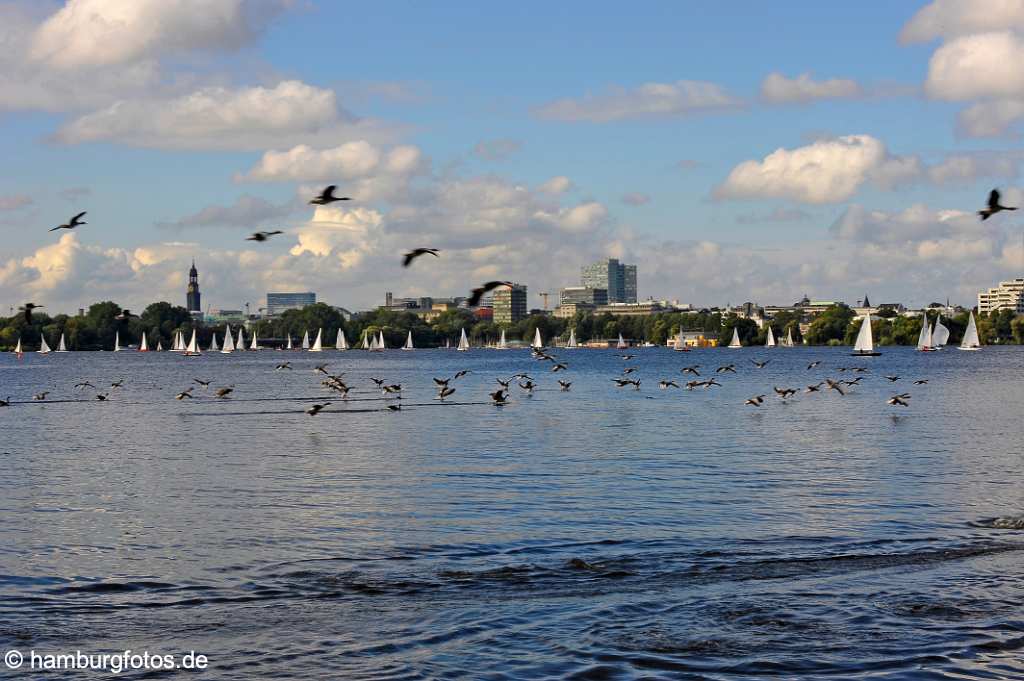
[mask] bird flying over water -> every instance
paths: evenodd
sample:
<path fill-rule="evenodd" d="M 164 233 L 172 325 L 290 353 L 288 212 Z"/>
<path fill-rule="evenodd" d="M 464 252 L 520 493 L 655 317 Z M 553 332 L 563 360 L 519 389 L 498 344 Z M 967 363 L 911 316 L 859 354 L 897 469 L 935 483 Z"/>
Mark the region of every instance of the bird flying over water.
<path fill-rule="evenodd" d="M 100 401 L 106 401 L 108 398 L 109 393 L 101 393 L 103 394 L 98 394 L 96 395 L 96 399 Z"/>
<path fill-rule="evenodd" d="M 569 391 L 571 387 L 572 383 L 567 381 L 558 380 L 558 384 L 560 385 L 561 391 Z"/>
<path fill-rule="evenodd" d="M 913 382 L 914 385 L 924 385 L 928 383 L 928 379 L 918 379 Z"/>
<path fill-rule="evenodd" d="M 284 370 L 292 370 L 291 363 L 286 361 L 278 364 L 275 367 L 275 371 Z"/>
<path fill-rule="evenodd" d="M 70 219 L 68 223 L 62 224 L 48 230 L 52 232 L 61 229 L 73 229 L 80 225 L 88 224 L 80 219 L 86 214 L 85 210 Z"/>
<path fill-rule="evenodd" d="M 208 388 L 211 382 L 212 381 L 204 381 L 196 378 L 192 378 L 193 382 L 199 385 L 204 388 Z"/>
<path fill-rule="evenodd" d="M 121 313 L 114 318 L 120 321 L 129 320 L 132 318 L 136 318 L 139 316 L 131 313 L 129 309 L 122 309 Z"/>
<path fill-rule="evenodd" d="M 721 366 L 716 369 L 716 373 L 722 373 L 727 372 L 736 373 L 735 365 L 731 364 L 727 365 Z"/>
<path fill-rule="evenodd" d="M 11 402 L 11 397 L 9 396 L 4 400 L 0 400 L 0 407 L 6 407 L 10 406 Z"/>
<path fill-rule="evenodd" d="M 325 363 L 314 366 L 313 373 L 322 373 L 326 375 L 329 375 L 326 369 L 329 363 Z"/>
<path fill-rule="evenodd" d="M 675 381 L 669 380 L 662 380 L 658 382 L 661 389 L 666 389 L 670 387 L 679 388 L 679 385 Z"/>
<path fill-rule="evenodd" d="M 886 403 L 892 406 L 899 406 L 908 407 L 909 403 L 905 401 L 910 395 L 902 394 L 904 395 L 895 395 L 890 398 Z"/>
<path fill-rule="evenodd" d="M 807 370 L 812 369 L 820 365 L 822 361 L 812 361 L 814 362 L 810 362 L 807 366 Z"/>
<path fill-rule="evenodd" d="M 755 360 L 751 360 L 753 364 L 754 364 L 756 368 L 761 369 L 765 367 L 770 361 L 771 360 L 766 360 L 762 362 L 757 361 Z"/>
<path fill-rule="evenodd" d="M 44 307 L 43 305 L 37 305 L 33 303 L 29 302 L 17 309 L 24 312 L 24 317 L 26 324 L 32 324 L 32 310 Z"/>
<path fill-rule="evenodd" d="M 33 396 L 33 400 L 40 401 L 44 401 L 49 393 L 51 391 L 45 391 L 38 393 Z"/>
<path fill-rule="evenodd" d="M 336 185 L 329 185 L 316 197 L 309 202 L 310 204 L 317 205 L 326 205 L 338 201 L 345 201 L 352 200 L 348 197 L 338 197 L 333 194 L 336 189 Z"/>
<path fill-rule="evenodd" d="M 91 383 L 87 381 L 86 381 L 75 384 L 74 387 L 76 389 L 83 389 L 86 387 L 90 387 L 95 389 L 95 386 Z"/>
<path fill-rule="evenodd" d="M 901 377 L 897 375 L 887 375 L 883 377 L 885 378 L 891 382 L 895 382 L 899 380 L 900 380 Z"/>
<path fill-rule="evenodd" d="M 753 397 L 746 400 L 745 403 L 747 405 L 751 405 L 756 407 L 760 407 L 764 400 L 765 395 L 758 395 Z"/>
<path fill-rule="evenodd" d="M 470 296 L 467 301 L 467 305 L 470 307 L 477 307 L 480 301 L 485 294 L 501 286 L 507 286 L 512 287 L 514 283 L 503 281 L 489 281 L 478 287 L 473 289 Z"/>
<path fill-rule="evenodd" d="M 112 382 L 110 385 L 111 388 L 119 388 L 123 387 L 124 379 L 119 379 L 119 380 Z"/>
<path fill-rule="evenodd" d="M 685 367 L 680 370 L 680 372 L 685 374 L 688 373 L 698 376 L 700 376 L 698 369 L 700 365 L 694 365 Z"/>
<path fill-rule="evenodd" d="M 304 412 L 313 417 L 331 403 L 328 402 L 327 403 L 313 404 Z"/>
<path fill-rule="evenodd" d="M 1017 210 L 1017 207 L 1002 206 L 1000 203 L 1001 195 L 997 189 L 992 189 L 989 195 L 986 208 L 977 212 L 982 221 L 1003 210 Z"/>
<path fill-rule="evenodd" d="M 489 394 L 491 398 L 493 403 L 497 406 L 503 406 L 507 401 L 507 395 L 506 390 L 500 389 L 496 391 Z"/>
<path fill-rule="evenodd" d="M 436 257 L 439 257 L 439 249 L 433 248 L 417 248 L 404 254 L 402 264 L 403 267 L 408 267 L 414 259 L 426 254 L 430 254 Z"/>
<path fill-rule="evenodd" d="M 182 400 L 186 398 L 193 398 L 193 395 L 191 393 L 194 388 L 190 387 L 190 388 L 184 390 L 178 393 L 175 397 L 178 400 Z"/>
<path fill-rule="evenodd" d="M 277 230 L 273 231 L 258 231 L 254 233 L 249 237 L 246 238 L 246 240 L 250 240 L 258 242 L 265 242 L 272 236 L 285 233 L 281 230 Z"/>
<path fill-rule="evenodd" d="M 443 401 L 447 397 L 453 394 L 456 390 L 455 388 L 443 387 L 440 390 L 436 399 Z"/>
<path fill-rule="evenodd" d="M 218 388 L 215 392 L 215 397 L 220 398 L 227 398 L 233 392 L 233 388 L 229 387 Z"/>

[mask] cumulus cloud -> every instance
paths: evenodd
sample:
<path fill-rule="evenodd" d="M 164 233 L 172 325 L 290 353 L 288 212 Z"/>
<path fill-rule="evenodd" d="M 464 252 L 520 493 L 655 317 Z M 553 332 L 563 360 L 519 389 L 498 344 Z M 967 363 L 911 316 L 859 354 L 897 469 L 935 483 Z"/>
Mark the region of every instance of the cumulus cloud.
<path fill-rule="evenodd" d="M 990 177 L 1010 179 L 1017 177 L 1021 159 L 1018 155 L 977 152 L 977 153 L 949 154 L 942 161 L 927 168 L 927 177 L 933 184 L 946 185 L 952 184 L 969 185 L 979 178 Z"/>
<path fill-rule="evenodd" d="M 852 135 L 819 140 L 809 145 L 790 150 L 779 148 L 760 161 L 748 160 L 736 166 L 723 183 L 714 190 L 715 198 L 783 198 L 814 204 L 832 203 L 849 199 L 865 182 L 872 181 L 883 187 L 887 188 L 910 181 L 920 173 L 920 163 L 916 158 L 891 156 L 881 141 L 869 135 Z"/>
<path fill-rule="evenodd" d="M 536 109 L 536 114 L 542 118 L 569 122 L 582 121 L 600 123 L 623 120 L 656 117 L 673 117 L 739 108 L 743 102 L 734 97 L 718 84 L 700 81 L 681 80 L 673 83 L 647 83 L 632 89 L 616 87 L 603 94 L 586 96 L 578 99 L 564 98 L 543 105 Z"/>
<path fill-rule="evenodd" d="M 546 193 L 555 195 L 564 193 L 574 187 L 572 182 L 567 176 L 555 176 L 543 183 L 540 187 L 540 191 Z"/>
<path fill-rule="evenodd" d="M 954 38 L 965 35 L 1007 29 L 1024 30 L 1024 0 L 988 0 L 984 1 L 950 0 L 935 0 L 916 12 L 903 28 L 900 34 L 900 40 L 904 43 L 926 42 L 939 38 Z"/>
<path fill-rule="evenodd" d="M 232 204 L 227 206 L 216 204 L 207 206 L 194 213 L 174 221 L 156 223 L 158 227 L 170 229 L 181 229 L 195 227 L 255 227 L 288 217 L 303 205 L 294 200 L 278 205 L 259 197 L 246 194 L 241 196 Z"/>
<path fill-rule="evenodd" d="M 637 192 L 631 192 L 622 196 L 621 200 L 624 204 L 632 206 L 638 206 L 646 204 L 651 201 L 651 197 L 645 193 Z"/>
<path fill-rule="evenodd" d="M 492 161 L 501 161 L 505 160 L 517 152 L 522 148 L 522 143 L 518 140 L 507 138 L 501 138 L 499 139 L 482 141 L 477 143 L 473 148 L 473 152 L 475 156 L 483 160 Z"/>
<path fill-rule="evenodd" d="M 1005 136 L 1010 134 L 1014 125 L 1024 118 L 1024 99 L 1011 99 L 1007 100 L 987 100 L 976 103 L 961 112 L 958 116 L 958 128 L 961 133 L 970 137 L 992 137 Z"/>
<path fill-rule="evenodd" d="M 979 98 L 1011 98 L 1024 96 L 1024 71 L 1018 67 L 1024 58 L 1024 39 L 1008 30 L 969 35 L 954 39 L 938 48 L 931 57 L 925 87 L 926 93 L 933 98 L 946 100 L 961 101 Z"/>
<path fill-rule="evenodd" d="M 841 79 L 814 80 L 810 73 L 803 73 L 792 79 L 774 71 L 763 80 L 761 87 L 761 96 L 765 101 L 776 104 L 793 103 L 805 103 L 822 99 L 855 98 L 864 95 L 861 86 L 853 80 Z"/>
<path fill-rule="evenodd" d="M 250 42 L 275 12 L 284 8 L 287 2 L 266 0 L 179 0 L 172 2 L 161 0 L 68 0 L 64 6 L 41 24 L 32 36 L 30 55 L 35 61 L 66 70 L 123 65 L 167 54 L 180 54 L 195 50 L 234 50 Z"/>
<path fill-rule="evenodd" d="M 366 178 L 379 175 L 408 176 L 423 171 L 428 163 L 418 147 L 407 145 L 396 146 L 387 151 L 365 140 L 358 140 L 330 148 L 316 149 L 307 145 L 298 145 L 286 151 L 267 151 L 252 169 L 239 179 L 254 181 L 325 181 L 335 179 L 350 180 Z"/>

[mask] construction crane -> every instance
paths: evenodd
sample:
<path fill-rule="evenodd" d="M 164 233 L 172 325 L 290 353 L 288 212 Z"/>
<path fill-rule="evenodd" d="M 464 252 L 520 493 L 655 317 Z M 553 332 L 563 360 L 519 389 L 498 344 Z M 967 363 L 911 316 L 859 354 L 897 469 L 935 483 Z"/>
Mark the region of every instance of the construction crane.
<path fill-rule="evenodd" d="M 549 292 L 539 292 L 538 295 L 542 297 L 543 301 L 543 309 L 546 311 L 548 308 L 548 304 Z"/>

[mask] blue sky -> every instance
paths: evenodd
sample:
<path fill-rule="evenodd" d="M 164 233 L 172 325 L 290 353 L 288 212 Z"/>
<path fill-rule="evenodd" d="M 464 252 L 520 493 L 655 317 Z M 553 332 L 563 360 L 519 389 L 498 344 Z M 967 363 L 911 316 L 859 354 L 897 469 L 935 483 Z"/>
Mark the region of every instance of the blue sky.
<path fill-rule="evenodd" d="M 198 261 L 206 303 L 217 309 L 261 299 L 266 290 L 315 290 L 329 302 L 357 309 L 380 303 L 386 289 L 401 295 L 462 295 L 480 281 L 496 277 L 526 282 L 534 293 L 576 283 L 580 264 L 610 254 L 638 263 L 640 295 L 702 304 L 791 302 L 800 296 L 854 300 L 863 294 L 921 304 L 946 297 L 969 304 L 979 289 L 1024 272 L 1021 219 L 1005 213 L 981 225 L 974 215 L 993 185 L 1018 200 L 1019 122 L 1024 116 L 1024 2 L 1006 2 L 997 12 L 984 2 L 880 3 L 592 3 L 339 3 L 278 0 L 0 2 L 0 185 L 0 305 L 30 300 L 69 310 L 104 296 L 135 307 L 159 298 L 181 303 L 190 258 Z M 396 265 L 402 249 L 425 245 L 441 247 L 445 258 L 406 271 Z M 337 184 L 357 201 L 314 211 L 304 201 L 327 183 Z M 81 209 L 90 223 L 70 233 L 46 231 Z M 258 247 L 244 237 L 266 227 L 288 232 Z"/>

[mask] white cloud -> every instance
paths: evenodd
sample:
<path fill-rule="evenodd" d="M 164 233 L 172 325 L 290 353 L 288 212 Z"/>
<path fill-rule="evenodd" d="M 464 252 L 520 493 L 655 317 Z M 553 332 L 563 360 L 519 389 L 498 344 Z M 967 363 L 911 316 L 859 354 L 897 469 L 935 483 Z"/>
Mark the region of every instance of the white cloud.
<path fill-rule="evenodd" d="M 545 193 L 556 195 L 561 194 L 569 190 L 574 186 L 572 182 L 567 176 L 554 176 L 542 184 L 539 189 Z"/>
<path fill-rule="evenodd" d="M 1024 69 L 1018 68 L 1024 59 L 1024 41 L 1017 34 L 1007 31 L 968 35 L 954 39 L 938 48 L 931 57 L 925 87 L 926 94 L 937 99 L 960 101 L 981 98 L 1011 98 L 1024 96 Z"/>
<path fill-rule="evenodd" d="M 918 11 L 907 23 L 901 31 L 900 40 L 905 43 L 925 42 L 940 38 L 953 38 L 970 34 L 1009 29 L 1016 30 L 1024 30 L 1024 0 L 935 0 Z"/>
<path fill-rule="evenodd" d="M 968 185 L 983 177 L 994 177 L 1010 179 L 1017 177 L 1021 160 L 1019 156 L 1003 154 L 965 153 L 963 154 L 950 154 L 940 162 L 928 168 L 927 173 L 928 179 L 935 184 L 941 185 L 956 184 Z"/>
<path fill-rule="evenodd" d="M 1013 125 L 1024 118 L 1024 99 L 1011 99 L 1007 100 L 987 100 L 976 103 L 958 114 L 958 128 L 964 134 L 970 137 L 994 137 L 1008 135 Z"/>
<path fill-rule="evenodd" d="M 260 160 L 242 179 L 253 181 L 328 181 L 336 179 L 347 180 L 361 179 L 379 175 L 409 176 L 424 170 L 427 163 L 420 149 L 414 146 L 398 146 L 386 151 L 365 140 L 358 140 L 327 149 L 315 149 L 307 145 L 298 145 L 287 151 L 267 151 Z"/>
<path fill-rule="evenodd" d="M 157 223 L 160 228 L 180 229 L 195 227 L 224 226 L 233 227 L 257 227 L 286 217 L 294 213 L 302 205 L 293 200 L 279 205 L 258 197 L 246 194 L 241 196 L 230 206 L 216 204 L 207 206 L 197 212 L 174 221 Z"/>
<path fill-rule="evenodd" d="M 283 9 L 284 2 L 231 0 L 69 0 L 64 6 L 42 23 L 32 37 L 30 54 L 33 59 L 55 68 L 70 70 L 123 65 L 166 54 L 185 53 L 195 50 L 234 50 L 250 42 L 276 10 Z"/>
<path fill-rule="evenodd" d="M 764 79 L 761 86 L 761 97 L 765 100 L 772 103 L 807 103 L 815 100 L 843 98 L 855 98 L 863 95 L 863 91 L 859 84 L 852 80 L 846 79 L 831 79 L 815 81 L 810 73 L 803 73 L 791 79 L 777 72 L 773 72 Z"/>
<path fill-rule="evenodd" d="M 714 83 L 698 81 L 681 80 L 674 83 L 647 83 L 633 89 L 615 88 L 604 94 L 587 96 L 579 99 L 567 98 L 557 100 L 541 106 L 535 112 L 542 118 L 565 121 L 584 121 L 601 123 L 622 120 L 653 117 L 669 117 L 732 109 L 742 106 L 742 102 L 728 93 L 723 87 Z"/>
<path fill-rule="evenodd" d="M 748 160 L 736 166 L 723 183 L 714 190 L 716 198 L 785 198 L 812 204 L 831 203 L 849 199 L 866 181 L 873 181 L 885 189 L 912 180 L 920 171 L 919 161 L 912 157 L 891 156 L 881 141 L 868 135 L 851 135 L 835 138 L 818 140 L 809 145 L 790 150 L 779 148 L 760 161 Z"/>

